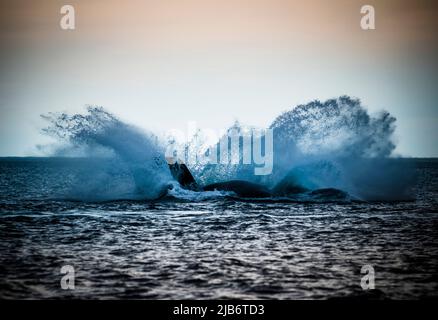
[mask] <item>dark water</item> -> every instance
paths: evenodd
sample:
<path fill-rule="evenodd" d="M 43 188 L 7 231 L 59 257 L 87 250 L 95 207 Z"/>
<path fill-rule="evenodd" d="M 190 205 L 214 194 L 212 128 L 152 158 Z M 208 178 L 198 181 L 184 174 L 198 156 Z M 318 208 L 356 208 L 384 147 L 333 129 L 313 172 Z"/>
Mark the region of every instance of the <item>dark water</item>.
<path fill-rule="evenodd" d="M 375 284 L 379 298 L 396 299 L 438 297 L 438 162 L 434 160 L 416 160 L 418 179 L 415 189 L 417 200 L 409 202 L 336 202 L 318 203 L 259 201 L 244 201 L 223 197 L 194 202 L 166 198 L 158 202 L 130 201 L 116 201 L 89 203 L 62 199 L 72 180 L 88 164 L 83 160 L 47 159 L 0 159 L 0 298 L 126 298 L 167 299 L 188 298 L 317 299 L 364 296 L 360 284 L 362 265 L 369 264 L 375 268 Z M 60 269 L 64 265 L 74 266 L 76 279 L 74 290 L 62 290 Z"/>

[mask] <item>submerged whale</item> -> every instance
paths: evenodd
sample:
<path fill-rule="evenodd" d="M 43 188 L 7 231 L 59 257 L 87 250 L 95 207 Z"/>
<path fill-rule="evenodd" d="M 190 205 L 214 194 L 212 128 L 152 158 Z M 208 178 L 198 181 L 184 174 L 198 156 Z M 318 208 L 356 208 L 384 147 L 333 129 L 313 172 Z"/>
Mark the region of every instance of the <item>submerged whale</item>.
<path fill-rule="evenodd" d="M 204 186 L 202 190 L 208 191 L 212 191 L 216 190 L 223 191 L 229 191 L 234 192 L 238 196 L 248 198 L 265 198 L 273 196 L 269 189 L 268 189 L 262 185 L 246 181 L 240 180 L 231 180 L 231 181 L 215 183 Z"/>
<path fill-rule="evenodd" d="M 309 192 L 310 190 L 296 183 L 295 180 L 291 174 L 289 174 L 284 178 L 272 189 L 272 193 L 276 195 L 277 196 L 286 196 L 299 194 Z"/>
<path fill-rule="evenodd" d="M 227 191 L 234 192 L 237 196 L 251 198 L 258 198 L 271 197 L 272 195 L 269 189 L 262 185 L 242 180 L 234 180 L 209 184 L 201 187 L 196 181 L 187 166 L 181 161 L 176 161 L 173 159 L 167 159 L 168 165 L 173 178 L 180 184 L 182 188 L 194 191 Z"/>
<path fill-rule="evenodd" d="M 209 184 L 201 187 L 196 181 L 188 168 L 183 162 L 167 159 L 170 171 L 174 179 L 185 189 L 195 191 L 229 191 L 235 193 L 238 197 L 247 198 L 287 197 L 301 194 L 305 194 L 316 200 L 339 200 L 348 199 L 348 194 L 344 191 L 332 188 L 326 188 L 322 189 L 310 190 L 295 183 L 289 174 L 270 190 L 263 185 L 243 180 L 233 180 Z"/>

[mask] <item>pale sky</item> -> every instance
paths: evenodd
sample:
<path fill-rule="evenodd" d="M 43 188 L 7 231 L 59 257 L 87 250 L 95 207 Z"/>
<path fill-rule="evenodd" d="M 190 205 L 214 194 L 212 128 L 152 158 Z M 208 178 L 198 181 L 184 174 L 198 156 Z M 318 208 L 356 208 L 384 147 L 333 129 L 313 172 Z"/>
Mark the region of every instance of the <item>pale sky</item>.
<path fill-rule="evenodd" d="M 224 129 L 237 120 L 249 125 L 268 126 L 281 112 L 315 99 L 323 100 L 345 94 L 359 98 L 370 111 L 387 110 L 397 118 L 397 155 L 438 157 L 437 55 L 438 6 L 435 1 L 393 0 L 372 1 L 364 0 L 314 0 L 310 1 L 278 0 L 95 0 L 91 1 L 27 0 L 4 0 L 0 4 L 0 156 L 39 155 L 35 145 L 49 141 L 38 132 L 44 124 L 39 115 L 52 111 L 84 112 L 86 104 L 100 105 L 121 118 L 142 128 L 157 131 L 186 128 L 188 122 L 194 121 L 202 128 Z M 365 4 L 374 5 L 376 12 L 376 30 L 365 31 L 360 28 L 360 7 Z M 76 29 L 67 31 L 60 29 L 60 7 L 65 4 L 74 5 L 76 15 Z"/>

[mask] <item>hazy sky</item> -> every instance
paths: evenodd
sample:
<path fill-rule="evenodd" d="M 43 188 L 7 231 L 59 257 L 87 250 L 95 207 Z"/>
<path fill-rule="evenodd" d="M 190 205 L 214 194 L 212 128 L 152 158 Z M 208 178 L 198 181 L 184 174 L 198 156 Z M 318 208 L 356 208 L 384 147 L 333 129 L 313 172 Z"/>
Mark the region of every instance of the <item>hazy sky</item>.
<path fill-rule="evenodd" d="M 100 105 L 127 121 L 150 130 L 185 129 L 188 121 L 196 121 L 199 127 L 216 129 L 228 127 L 237 119 L 249 125 L 268 126 L 281 112 L 315 99 L 323 100 L 345 94 L 360 98 L 371 111 L 386 109 L 397 118 L 397 154 L 415 156 L 438 156 L 437 55 L 438 1 L 400 0 L 310 0 L 303 1 L 285 0 L 100 0 L 77 1 L 43 0 L 2 0 L 0 6 L 0 155 L 38 155 L 35 145 L 48 141 L 38 131 L 44 125 L 39 115 L 52 111 L 83 112 L 86 104 Z M 376 8 L 376 30 L 365 31 L 360 28 L 360 7 L 369 3 Z M 76 12 L 76 30 L 62 30 L 59 25 L 61 7 L 64 3 L 73 5 Z"/>

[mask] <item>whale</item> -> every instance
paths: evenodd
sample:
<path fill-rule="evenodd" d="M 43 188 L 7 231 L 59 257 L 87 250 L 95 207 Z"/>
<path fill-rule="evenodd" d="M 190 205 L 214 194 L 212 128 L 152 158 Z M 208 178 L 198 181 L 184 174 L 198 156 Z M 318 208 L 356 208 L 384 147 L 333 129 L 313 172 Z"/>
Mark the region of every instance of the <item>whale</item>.
<path fill-rule="evenodd" d="M 348 198 L 348 194 L 344 191 L 332 188 L 327 188 L 311 190 L 296 183 L 291 174 L 289 174 L 278 183 L 271 189 L 263 185 L 243 180 L 233 180 L 213 183 L 202 186 L 198 184 L 188 168 L 183 162 L 170 159 L 168 163 L 170 171 L 174 179 L 179 183 L 182 188 L 193 191 L 222 191 L 233 192 L 236 196 L 244 198 L 258 198 L 281 197 L 287 197 L 302 194 L 307 194 L 312 198 L 318 200 L 330 199 L 331 200 L 340 200 Z"/>
<path fill-rule="evenodd" d="M 276 196 L 287 196 L 299 194 L 309 192 L 310 190 L 302 186 L 295 182 L 297 180 L 295 179 L 294 179 L 292 174 L 287 174 L 280 182 L 276 184 L 272 190 L 272 193 Z"/>
<path fill-rule="evenodd" d="M 321 189 L 317 189 L 310 192 L 310 196 L 311 196 L 316 199 L 325 200 L 325 199 L 336 200 L 341 200 L 348 199 L 349 195 L 345 192 L 341 190 L 334 188 L 323 188 Z"/>
<path fill-rule="evenodd" d="M 172 176 L 180 185 L 184 189 L 195 191 L 227 191 L 235 193 L 238 197 L 258 198 L 271 197 L 272 195 L 269 189 L 262 185 L 242 180 L 233 180 L 224 182 L 220 182 L 204 185 L 206 186 L 200 186 L 196 181 L 187 166 L 180 160 L 176 160 L 172 158 L 166 158 Z"/>
<path fill-rule="evenodd" d="M 181 160 L 177 161 L 172 158 L 166 158 L 172 177 L 185 189 L 196 191 L 202 191 L 202 190 L 196 181 L 188 168 Z"/>
<path fill-rule="evenodd" d="M 247 198 L 267 198 L 272 196 L 270 190 L 262 185 L 242 180 L 230 180 L 232 181 L 221 182 L 210 184 L 203 187 L 203 191 L 229 191 L 235 193 L 237 196 Z"/>

